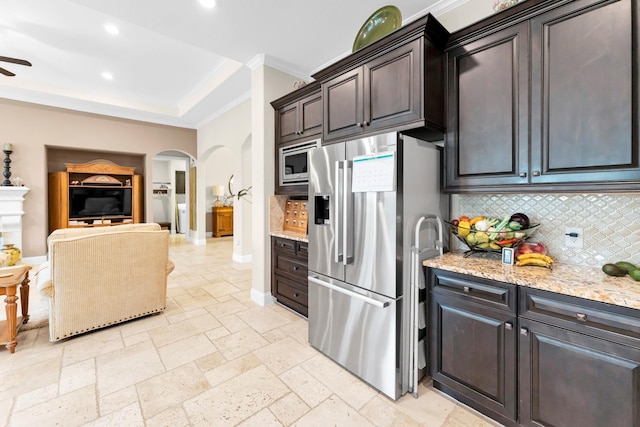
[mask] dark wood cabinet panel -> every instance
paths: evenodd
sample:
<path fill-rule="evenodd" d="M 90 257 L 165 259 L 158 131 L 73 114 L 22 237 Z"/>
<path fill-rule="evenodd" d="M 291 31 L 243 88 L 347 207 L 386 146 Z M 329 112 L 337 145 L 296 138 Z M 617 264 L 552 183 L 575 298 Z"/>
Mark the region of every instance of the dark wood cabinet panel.
<path fill-rule="evenodd" d="M 451 192 L 481 191 L 485 192 L 637 190 L 640 186 L 640 144 L 638 136 L 639 108 L 638 30 L 640 26 L 638 0 L 604 0 L 544 1 L 526 1 L 531 6 L 520 5 L 501 20 L 498 14 L 480 23 L 452 34 L 447 51 L 447 157 L 446 191 Z"/>
<path fill-rule="evenodd" d="M 364 65 L 364 114 L 363 129 L 370 130 L 386 128 L 419 120 L 422 115 L 422 66 L 421 41 L 417 40 L 392 50 L 393 51 L 371 61 Z"/>
<path fill-rule="evenodd" d="M 357 68 L 332 79 L 322 85 L 322 94 L 324 105 L 324 116 L 325 118 L 323 136 L 323 142 L 331 139 L 335 139 L 361 132 L 364 118 L 363 113 L 364 106 L 363 101 L 364 97 L 363 92 L 363 67 Z"/>
<path fill-rule="evenodd" d="M 637 97 L 638 75 L 637 41 L 634 35 L 638 28 L 637 0 L 600 1 L 576 1 L 531 19 L 532 129 L 531 183 L 640 180 Z"/>
<path fill-rule="evenodd" d="M 520 423 L 527 426 L 567 426 L 596 427 L 608 425 L 613 426 L 640 426 L 640 351 L 636 348 L 626 346 L 527 319 L 521 319 L 520 324 Z"/>
<path fill-rule="evenodd" d="M 298 103 L 296 102 L 280 109 L 276 112 L 277 118 L 279 121 L 279 134 L 277 135 L 278 139 L 277 143 L 281 143 L 291 141 L 298 139 Z"/>
<path fill-rule="evenodd" d="M 457 47 L 447 53 L 448 100 L 447 114 L 448 124 L 446 137 L 447 187 L 507 184 L 526 184 L 528 165 L 528 84 L 528 27 L 526 22 Z"/>
<path fill-rule="evenodd" d="M 513 424 L 517 418 L 516 327 L 515 285 L 500 284 L 492 294 L 486 280 L 480 279 L 477 285 L 473 285 L 474 278 L 453 273 L 431 270 L 429 281 L 431 293 L 430 307 L 431 341 L 430 368 L 435 387 L 448 393 L 470 406 L 505 424 Z M 464 284 L 463 288 L 472 285 L 476 290 L 482 289 L 488 292 L 478 298 L 467 298 L 471 291 L 457 292 L 454 287 L 437 288 L 439 283 L 453 283 L 458 281 Z M 512 298 L 497 298 L 505 301 L 509 300 L 511 304 L 501 306 L 505 309 L 496 309 L 496 297 L 483 298 L 489 293 L 495 296 L 513 294 Z M 512 291 L 505 293 L 505 285 Z"/>
<path fill-rule="evenodd" d="M 301 137 L 320 135 L 322 131 L 323 117 L 321 93 L 318 91 L 317 93 L 300 100 L 300 114 L 299 116 Z"/>
<path fill-rule="evenodd" d="M 272 294 L 278 302 L 297 312 L 306 317 L 308 314 L 308 285 L 307 281 L 308 261 L 308 243 L 294 240 L 277 237 L 272 237 L 271 287 Z"/>

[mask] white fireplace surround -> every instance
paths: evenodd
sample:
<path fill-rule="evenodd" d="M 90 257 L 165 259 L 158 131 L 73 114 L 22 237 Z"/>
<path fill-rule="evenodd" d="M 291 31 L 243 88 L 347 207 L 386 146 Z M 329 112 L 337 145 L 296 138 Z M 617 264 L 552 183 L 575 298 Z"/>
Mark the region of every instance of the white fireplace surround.
<path fill-rule="evenodd" d="M 22 218 L 24 214 L 23 204 L 25 195 L 29 192 L 29 188 L 23 186 L 19 187 L 11 186 L 0 186 L 0 230 L 2 230 L 3 244 L 14 244 L 17 248 L 22 248 Z"/>

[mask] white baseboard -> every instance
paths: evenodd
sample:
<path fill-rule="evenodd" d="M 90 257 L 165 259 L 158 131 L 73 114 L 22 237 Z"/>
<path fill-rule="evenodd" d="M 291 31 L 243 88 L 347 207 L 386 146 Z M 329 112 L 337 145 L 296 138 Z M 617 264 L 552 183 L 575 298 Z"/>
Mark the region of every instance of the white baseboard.
<path fill-rule="evenodd" d="M 194 239 L 196 238 L 192 239 L 191 243 L 197 246 L 205 246 L 206 244 L 206 239 Z"/>
<path fill-rule="evenodd" d="M 252 288 L 251 291 L 251 300 L 261 306 L 264 306 L 272 304 L 276 301 L 274 297 L 269 293 L 264 293 Z"/>
<path fill-rule="evenodd" d="M 245 255 L 241 255 L 234 253 L 233 252 L 232 259 L 234 262 L 243 263 L 251 263 L 252 261 L 252 254 Z"/>
<path fill-rule="evenodd" d="M 206 232 L 205 235 L 206 238 L 212 238 L 213 234 L 212 232 Z"/>

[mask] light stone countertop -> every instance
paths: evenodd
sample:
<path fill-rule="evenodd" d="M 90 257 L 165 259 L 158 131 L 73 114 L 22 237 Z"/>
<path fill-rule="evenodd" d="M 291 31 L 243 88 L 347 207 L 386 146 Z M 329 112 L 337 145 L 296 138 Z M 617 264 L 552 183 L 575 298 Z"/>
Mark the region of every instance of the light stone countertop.
<path fill-rule="evenodd" d="M 298 241 L 307 242 L 308 242 L 308 238 L 307 234 L 298 233 L 289 231 L 270 231 L 270 235 L 272 236 L 289 239 Z"/>
<path fill-rule="evenodd" d="M 598 268 L 554 263 L 553 269 L 534 266 L 525 266 L 519 267 L 502 264 L 499 254 L 489 254 L 475 253 L 465 259 L 462 252 L 449 252 L 440 257 L 424 260 L 425 266 L 513 284 L 559 293 L 636 309 L 640 310 L 640 283 L 627 276 L 623 277 L 612 277 L 607 275 Z"/>

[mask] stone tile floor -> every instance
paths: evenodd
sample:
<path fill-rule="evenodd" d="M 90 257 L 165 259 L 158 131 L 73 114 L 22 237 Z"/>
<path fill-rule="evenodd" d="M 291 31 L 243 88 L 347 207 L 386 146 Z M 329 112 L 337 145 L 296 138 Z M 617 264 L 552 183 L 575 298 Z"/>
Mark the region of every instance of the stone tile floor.
<path fill-rule="evenodd" d="M 169 277 L 167 309 L 164 313 L 136 320 L 56 343 L 49 343 L 47 328 L 20 331 L 16 354 L 10 355 L 4 347 L 0 350 L 0 425 L 15 426 L 283 426 L 492 426 L 496 424 L 431 388 L 428 379 L 420 385 L 418 400 L 407 394 L 394 403 L 315 350 L 307 342 L 307 321 L 277 304 L 262 307 L 250 301 L 251 265 L 231 262 L 232 237 L 207 240 L 206 246 L 193 246 L 180 236 L 172 236 L 170 255 L 177 267 Z M 43 300 L 33 296 L 34 311 L 40 310 Z"/>

